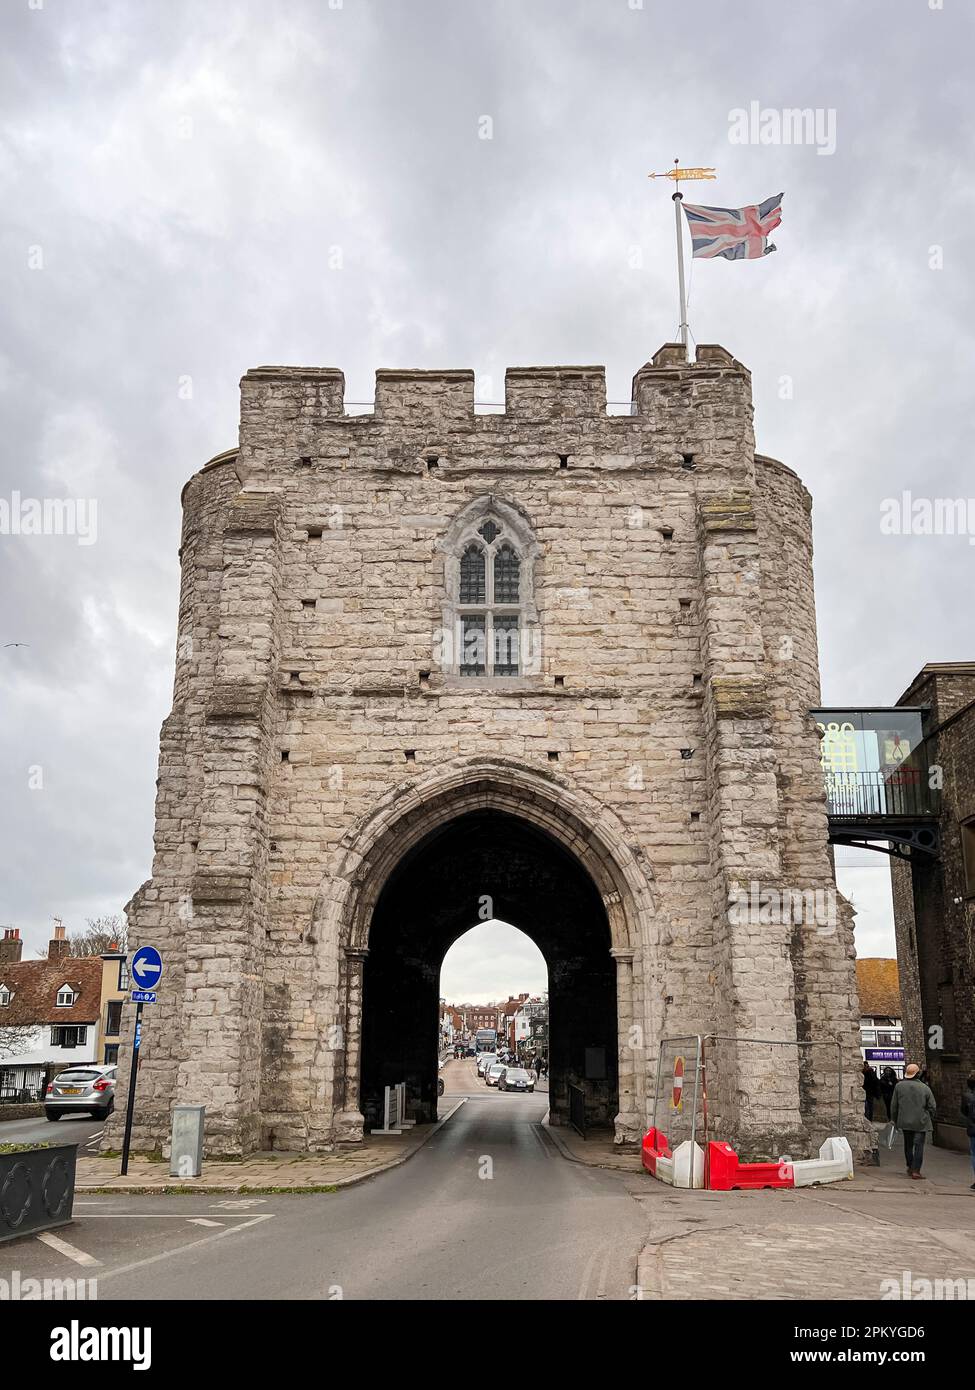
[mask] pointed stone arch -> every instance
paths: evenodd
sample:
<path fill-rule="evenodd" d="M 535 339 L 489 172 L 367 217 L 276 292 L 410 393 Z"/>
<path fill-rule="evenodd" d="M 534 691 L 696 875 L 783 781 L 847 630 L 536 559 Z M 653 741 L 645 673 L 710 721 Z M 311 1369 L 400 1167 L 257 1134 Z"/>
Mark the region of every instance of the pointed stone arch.
<path fill-rule="evenodd" d="M 647 1050 L 656 1034 L 655 997 L 644 999 L 644 981 L 656 978 L 657 936 L 652 871 L 640 848 L 630 843 L 620 818 L 562 772 L 545 772 L 506 758 L 457 758 L 389 792 L 351 827 L 331 856 L 314 908 L 309 935 L 323 960 L 338 958 L 344 1029 L 344 1065 L 337 1076 L 334 1103 L 337 1136 L 351 1141 L 362 1136 L 362 1117 L 358 1107 L 363 963 L 368 953 L 370 920 L 383 886 L 404 855 L 440 825 L 472 810 L 495 809 L 522 819 L 544 831 L 571 853 L 593 880 L 605 908 L 611 940 L 610 953 L 616 961 L 620 1110 L 616 1126 L 618 1139 L 637 1139 L 643 1124 Z"/>

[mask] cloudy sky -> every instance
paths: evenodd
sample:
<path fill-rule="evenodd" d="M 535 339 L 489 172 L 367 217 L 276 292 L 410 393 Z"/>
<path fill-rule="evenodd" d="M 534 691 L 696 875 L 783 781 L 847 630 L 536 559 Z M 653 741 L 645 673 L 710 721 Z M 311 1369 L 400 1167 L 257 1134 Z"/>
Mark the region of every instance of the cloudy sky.
<path fill-rule="evenodd" d="M 377 366 L 474 367 L 481 400 L 500 400 L 507 364 L 605 362 L 612 400 L 627 400 L 631 375 L 676 329 L 671 187 L 645 178 L 674 159 L 719 169 L 703 200 L 735 207 L 786 191 L 777 253 L 756 263 L 695 262 L 691 275 L 691 328 L 698 341 L 723 343 L 753 370 L 759 447 L 796 468 L 815 496 L 816 571 L 824 695 L 828 703 L 893 702 L 925 661 L 973 657 L 972 549 L 966 537 L 882 535 L 880 505 L 889 496 L 954 497 L 973 492 L 968 454 L 972 391 L 970 7 L 957 0 L 698 1 L 693 7 L 655 0 L 206 0 L 6 0 L 0 9 L 1 498 L 83 498 L 97 501 L 97 537 L 0 535 L 0 671 L 2 774 L 0 922 L 20 925 L 31 947 L 42 947 L 56 913 L 71 927 L 119 909 L 149 872 L 158 728 L 169 707 L 178 599 L 179 487 L 208 457 L 236 443 L 238 378 L 249 366 L 274 362 L 341 366 L 352 401 L 370 400 Z M 870 955 L 891 949 L 885 857 L 860 853 L 840 881 L 860 909 L 860 951 Z M 819 137 L 806 144 L 741 142 L 733 111 L 801 108 L 819 112 Z M 471 997 L 537 987 L 529 950 L 523 982 L 507 958 L 491 975 L 488 943 L 455 981 Z"/>

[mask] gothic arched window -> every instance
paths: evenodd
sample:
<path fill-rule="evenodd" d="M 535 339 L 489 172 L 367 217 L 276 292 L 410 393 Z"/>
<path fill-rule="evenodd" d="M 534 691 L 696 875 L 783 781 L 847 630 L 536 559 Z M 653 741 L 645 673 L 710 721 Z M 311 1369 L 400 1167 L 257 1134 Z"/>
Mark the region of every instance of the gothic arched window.
<path fill-rule="evenodd" d="M 532 568 L 537 546 L 526 518 L 509 504 L 488 496 L 469 504 L 455 520 L 439 548 L 446 551 L 447 604 L 443 613 L 450 654 L 444 666 L 460 676 L 513 677 L 534 673 L 538 668 L 536 651 L 537 619 L 532 590 Z"/>

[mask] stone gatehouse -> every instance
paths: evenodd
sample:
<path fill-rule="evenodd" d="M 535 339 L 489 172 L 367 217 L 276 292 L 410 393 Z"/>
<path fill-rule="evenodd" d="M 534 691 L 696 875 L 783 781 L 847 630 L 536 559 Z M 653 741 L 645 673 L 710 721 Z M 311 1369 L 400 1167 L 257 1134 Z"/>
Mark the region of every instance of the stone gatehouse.
<path fill-rule="evenodd" d="M 184 488 L 179 626 L 173 710 L 162 726 L 153 875 L 128 906 L 132 942 L 157 944 L 167 961 L 160 1001 L 146 1012 L 134 1147 L 164 1147 L 174 1101 L 206 1103 L 209 1152 L 322 1148 L 359 1139 L 377 1115 L 384 1085 L 404 1079 L 415 1115 L 435 1115 L 439 966 L 450 943 L 487 915 L 518 925 L 542 948 L 550 975 L 552 1120 L 566 1119 L 570 1084 L 584 1089 L 590 1121 L 614 1124 L 619 1141 L 636 1139 L 648 1122 L 660 1037 L 713 1031 L 735 1039 L 840 1039 L 844 1060 L 843 1102 L 851 1131 L 857 1127 L 857 1011 L 850 912 L 842 899 L 830 924 L 728 912 L 735 892 L 833 893 L 833 878 L 813 708 L 819 703 L 809 496 L 793 471 L 755 452 L 749 372 L 720 346 L 699 346 L 695 363 L 667 344 L 634 376 L 630 414 L 607 414 L 604 369 L 592 366 L 509 369 L 503 414 L 476 411 L 472 371 L 378 371 L 373 414 L 347 415 L 340 370 L 262 366 L 243 376 L 239 447 L 212 460 Z M 748 1135 L 743 1098 L 762 1098 L 764 1148 L 836 1132 L 836 1080 L 799 1065 L 794 1047 L 768 1055 L 735 1046 L 708 1103 L 723 1136 Z M 125 1090 L 105 1142 L 117 1145 Z"/>

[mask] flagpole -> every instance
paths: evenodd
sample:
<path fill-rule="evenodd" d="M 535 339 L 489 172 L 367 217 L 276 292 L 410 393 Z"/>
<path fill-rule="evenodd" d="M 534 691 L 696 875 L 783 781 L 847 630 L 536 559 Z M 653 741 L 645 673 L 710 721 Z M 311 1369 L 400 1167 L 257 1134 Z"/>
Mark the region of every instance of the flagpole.
<path fill-rule="evenodd" d="M 676 231 L 680 310 L 679 340 L 684 346 L 688 361 L 690 361 L 689 334 L 687 315 L 684 263 L 681 218 L 682 194 L 679 190 L 674 193 L 673 198 L 675 209 L 675 225 Z"/>
<path fill-rule="evenodd" d="M 682 208 L 682 194 L 679 188 L 680 179 L 715 179 L 715 169 L 708 167 L 680 168 L 679 159 L 675 158 L 674 168 L 662 173 L 650 173 L 649 178 L 665 177 L 672 179 L 676 190 L 673 196 L 675 211 L 675 223 L 679 288 L 680 312 L 679 340 L 684 347 L 687 360 L 690 361 L 689 331 L 684 268 L 683 233 L 681 214 Z"/>

